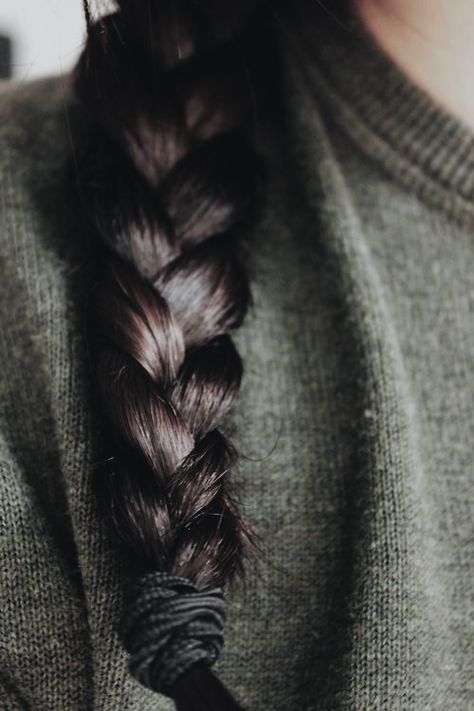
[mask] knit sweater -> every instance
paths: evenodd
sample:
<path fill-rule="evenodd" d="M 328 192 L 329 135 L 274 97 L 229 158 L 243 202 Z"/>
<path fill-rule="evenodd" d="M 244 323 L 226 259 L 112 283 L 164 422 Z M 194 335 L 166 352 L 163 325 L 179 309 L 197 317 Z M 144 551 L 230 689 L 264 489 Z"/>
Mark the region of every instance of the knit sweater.
<path fill-rule="evenodd" d="M 309 44 L 288 23 L 276 23 L 281 64 L 277 108 L 259 125 L 259 146 L 268 164 L 269 183 L 261 213 L 248 231 L 254 305 L 235 339 L 246 364 L 242 393 L 226 424 L 241 455 L 235 476 L 242 510 L 261 536 L 261 563 L 248 567 L 246 583 L 229 595 L 225 649 L 215 669 L 245 707 L 253 711 L 467 711 L 474 708 L 474 489 L 473 485 L 474 307 L 474 133 L 408 80 L 353 17 L 342 21 L 321 10 Z M 92 473 L 100 451 L 102 420 L 94 399 L 84 336 L 84 308 L 90 283 L 84 229 L 70 173 L 85 121 L 66 76 L 2 86 L 0 108 L 0 709 L 47 711 L 170 711 L 172 703 L 132 679 L 116 628 L 123 609 L 125 584 L 133 564 L 100 511 Z"/>

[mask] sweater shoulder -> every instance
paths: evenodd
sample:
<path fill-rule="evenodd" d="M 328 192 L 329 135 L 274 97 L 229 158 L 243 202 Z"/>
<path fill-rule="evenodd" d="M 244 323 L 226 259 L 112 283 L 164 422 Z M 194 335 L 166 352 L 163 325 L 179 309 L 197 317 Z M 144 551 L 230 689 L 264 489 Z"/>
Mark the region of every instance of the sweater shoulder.
<path fill-rule="evenodd" d="M 72 95 L 72 74 L 65 74 L 24 82 L 0 82 L 0 183 L 2 191 L 13 203 L 27 190 L 46 187 L 49 183 L 48 176 L 52 176 L 71 159 L 75 150 L 73 136 L 77 135 L 79 105 Z"/>
<path fill-rule="evenodd" d="M 30 239 L 23 244 L 26 250 L 41 238 L 43 246 L 49 239 L 54 240 L 55 215 L 59 212 L 67 190 L 71 189 L 70 175 L 78 145 L 81 122 L 79 118 L 80 108 L 73 96 L 71 74 L 65 74 L 24 82 L 0 82 L 0 193 L 2 197 L 0 204 L 0 243 L 2 257 L 8 258 L 13 248 L 11 238 L 19 231 L 28 232 Z"/>
<path fill-rule="evenodd" d="M 17 158 L 21 155 L 20 166 L 25 165 L 38 157 L 38 151 L 42 150 L 42 157 L 46 155 L 45 149 L 52 150 L 54 146 L 63 147 L 67 134 L 67 114 L 75 104 L 72 98 L 71 83 L 71 74 L 54 76 L 25 82 L 0 82 L 0 144 L 3 152 L 9 150 L 15 153 Z M 4 162 L 0 165 L 4 168 Z"/>

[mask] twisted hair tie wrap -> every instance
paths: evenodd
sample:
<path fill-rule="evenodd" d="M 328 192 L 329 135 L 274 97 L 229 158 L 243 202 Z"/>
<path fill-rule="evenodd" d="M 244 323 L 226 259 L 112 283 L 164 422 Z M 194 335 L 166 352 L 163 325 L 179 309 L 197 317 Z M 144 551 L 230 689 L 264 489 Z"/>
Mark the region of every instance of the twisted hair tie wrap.
<path fill-rule="evenodd" d="M 130 673 L 141 683 L 155 691 L 171 696 L 170 691 L 177 679 L 198 662 L 211 666 L 218 658 L 223 645 L 223 633 L 225 618 L 225 604 L 221 588 L 200 589 L 188 579 L 161 572 L 143 574 L 130 591 L 119 633 L 130 656 L 128 665 Z"/>

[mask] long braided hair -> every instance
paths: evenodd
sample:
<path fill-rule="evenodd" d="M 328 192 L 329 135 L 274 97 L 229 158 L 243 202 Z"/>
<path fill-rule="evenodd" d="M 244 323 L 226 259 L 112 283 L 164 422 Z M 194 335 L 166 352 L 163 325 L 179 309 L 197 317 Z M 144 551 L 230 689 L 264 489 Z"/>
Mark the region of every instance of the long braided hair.
<path fill-rule="evenodd" d="M 229 334 L 242 323 L 249 301 L 249 288 L 238 235 L 252 213 L 263 172 L 252 143 L 252 131 L 273 66 L 268 40 L 262 48 L 261 11 L 254 0 L 118 0 L 110 13 L 96 17 L 88 1 L 84 0 L 88 30 L 87 43 L 74 72 L 74 91 L 91 120 L 79 168 L 81 191 L 92 229 L 99 243 L 100 277 L 89 303 L 90 347 L 96 385 L 113 446 L 113 464 L 105 474 L 114 528 L 146 571 L 132 584 L 120 633 L 129 654 L 129 670 L 141 683 L 174 699 L 179 710 L 240 708 L 210 670 L 223 644 L 224 595 L 230 583 L 242 573 L 244 556 L 253 550 L 253 536 L 231 497 L 229 475 L 237 454 L 218 426 L 239 391 L 243 365 Z"/>

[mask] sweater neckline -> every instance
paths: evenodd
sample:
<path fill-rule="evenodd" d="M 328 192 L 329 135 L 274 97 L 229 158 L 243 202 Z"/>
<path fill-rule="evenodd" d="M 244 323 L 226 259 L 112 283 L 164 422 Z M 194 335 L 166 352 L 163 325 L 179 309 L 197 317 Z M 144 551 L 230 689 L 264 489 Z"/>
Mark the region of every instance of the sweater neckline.
<path fill-rule="evenodd" d="M 306 30 L 286 27 L 284 42 L 291 44 L 290 52 L 298 62 L 299 70 L 303 73 L 316 100 L 330 105 L 332 117 L 363 150 L 377 160 L 413 192 L 462 219 L 474 220 L 474 129 L 446 109 L 410 78 L 380 46 L 346 0 L 334 0 L 329 7 L 320 0 L 313 0 L 309 17 L 301 16 Z"/>

